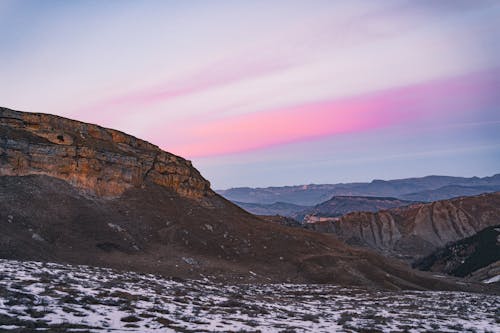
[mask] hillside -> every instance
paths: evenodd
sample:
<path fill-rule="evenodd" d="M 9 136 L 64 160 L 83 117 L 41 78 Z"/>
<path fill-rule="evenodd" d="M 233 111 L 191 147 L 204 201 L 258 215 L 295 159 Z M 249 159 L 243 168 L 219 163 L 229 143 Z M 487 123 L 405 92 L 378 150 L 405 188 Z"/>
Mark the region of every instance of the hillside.
<path fill-rule="evenodd" d="M 188 161 L 163 151 L 151 144 L 120 132 L 51 115 L 19 112 L 7 109 L 0 110 L 0 257 L 10 259 L 51 261 L 100 266 L 189 278 L 208 277 L 222 281 L 290 282 L 324 282 L 394 289 L 407 288 L 462 289 L 483 287 L 468 287 L 412 270 L 402 264 L 369 251 L 348 246 L 333 236 L 264 222 L 211 191 L 209 184 Z"/>
<path fill-rule="evenodd" d="M 351 244 L 363 245 L 389 255 L 401 257 L 412 260 L 426 256 L 449 243 L 471 236 L 486 228 L 500 223 L 500 192 L 470 197 L 465 197 L 422 204 L 416 204 L 406 207 L 395 208 L 374 213 L 366 212 L 356 212 L 345 215 L 333 221 L 312 223 L 307 226 L 316 231 L 333 233 Z"/>
<path fill-rule="evenodd" d="M 500 225 L 486 228 L 474 235 L 446 245 L 445 247 L 437 250 L 428 256 L 415 263 L 414 267 L 423 270 L 444 272 L 451 275 L 462 277 L 471 276 L 475 276 L 483 281 L 500 282 Z M 482 274 L 476 272 L 487 267 Z"/>

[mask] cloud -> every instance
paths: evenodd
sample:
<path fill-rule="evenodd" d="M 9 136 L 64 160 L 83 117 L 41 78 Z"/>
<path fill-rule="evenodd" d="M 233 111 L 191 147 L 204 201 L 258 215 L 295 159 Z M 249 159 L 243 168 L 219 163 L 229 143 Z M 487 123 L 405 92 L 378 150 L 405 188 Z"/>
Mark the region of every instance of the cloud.
<path fill-rule="evenodd" d="M 277 145 L 311 140 L 337 134 L 366 131 L 401 124 L 410 124 L 414 122 L 439 122 L 441 117 L 460 117 L 463 113 L 472 112 L 497 100 L 494 94 L 500 88 L 499 71 L 475 73 L 447 79 L 432 81 L 351 98 L 317 101 L 298 105 L 222 118 L 211 122 L 201 119 L 197 122 L 187 124 L 170 132 L 167 137 L 157 134 L 155 140 L 170 151 L 189 157 L 202 157 L 228 154 L 261 149 Z M 183 143 L 168 145 L 171 136 L 181 136 L 186 138 Z"/>
<path fill-rule="evenodd" d="M 258 60 L 245 61 L 245 59 L 240 59 L 239 62 L 227 60 L 216 62 L 197 71 L 193 74 L 182 77 L 175 78 L 167 82 L 161 83 L 149 88 L 133 91 L 102 100 L 90 106 L 84 107 L 76 112 L 101 123 L 106 123 L 122 113 L 124 109 L 139 109 L 147 108 L 159 103 L 164 103 L 176 98 L 197 94 L 224 86 L 236 83 L 258 77 L 264 77 L 267 75 L 285 70 L 291 67 L 291 63 L 286 61 Z"/>

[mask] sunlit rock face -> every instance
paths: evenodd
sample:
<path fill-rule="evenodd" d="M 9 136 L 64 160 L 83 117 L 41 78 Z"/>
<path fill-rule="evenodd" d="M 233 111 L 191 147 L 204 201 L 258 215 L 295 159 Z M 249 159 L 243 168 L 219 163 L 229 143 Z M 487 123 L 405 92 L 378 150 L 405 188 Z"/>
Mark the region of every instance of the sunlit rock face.
<path fill-rule="evenodd" d="M 334 233 L 339 237 L 350 243 L 367 246 L 381 252 L 413 259 L 428 255 L 437 249 L 446 245 L 473 235 L 487 227 L 499 224 L 498 216 L 500 215 L 500 192 L 496 192 L 477 196 L 462 197 L 422 204 L 418 204 L 375 212 L 353 212 L 342 217 L 308 224 L 309 228 L 317 231 Z"/>
<path fill-rule="evenodd" d="M 129 187 L 141 187 L 147 180 L 173 190 L 182 196 L 195 199 L 213 195 L 208 181 L 192 166 L 190 161 L 161 150 L 157 146 L 118 131 L 105 128 L 52 115 L 21 112 L 0 107 L 0 175 L 19 176 L 38 174 L 50 176 L 65 180 L 90 194 L 102 197 L 115 197 L 120 195 Z"/>

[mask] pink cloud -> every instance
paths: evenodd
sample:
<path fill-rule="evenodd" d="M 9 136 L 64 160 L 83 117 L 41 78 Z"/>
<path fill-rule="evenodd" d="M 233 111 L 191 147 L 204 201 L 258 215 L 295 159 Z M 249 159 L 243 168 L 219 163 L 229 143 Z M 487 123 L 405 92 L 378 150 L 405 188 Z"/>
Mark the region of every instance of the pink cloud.
<path fill-rule="evenodd" d="M 204 122 L 201 118 L 198 123 L 186 124 L 169 136 L 177 135 L 186 139 L 181 144 L 169 145 L 169 139 L 158 133 L 155 141 L 170 151 L 188 157 L 200 157 L 235 153 L 265 148 L 276 145 L 316 139 L 337 134 L 371 130 L 419 120 L 438 121 L 441 116 L 473 110 L 487 102 L 488 96 L 495 94 L 499 87 L 498 71 L 487 73 L 476 73 L 460 77 L 429 82 L 351 98 L 314 102 L 293 106 L 230 117 L 214 121 Z"/>
<path fill-rule="evenodd" d="M 145 89 L 107 98 L 79 110 L 75 113 L 81 118 L 90 119 L 94 122 L 105 124 L 111 124 L 114 118 L 121 115 L 125 109 L 129 113 L 130 108 L 140 110 L 153 104 L 167 101 L 179 97 L 197 93 L 245 80 L 267 75 L 291 67 L 291 63 L 283 60 L 279 61 L 268 60 L 264 61 L 257 61 L 253 60 L 247 61 L 233 62 L 225 60 L 213 64 L 189 76 L 185 77 L 175 78 L 167 82 Z"/>

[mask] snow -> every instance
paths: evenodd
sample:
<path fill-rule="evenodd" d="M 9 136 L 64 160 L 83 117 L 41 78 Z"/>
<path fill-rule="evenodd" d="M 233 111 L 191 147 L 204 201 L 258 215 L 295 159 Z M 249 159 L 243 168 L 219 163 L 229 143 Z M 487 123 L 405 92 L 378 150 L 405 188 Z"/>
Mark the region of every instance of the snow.
<path fill-rule="evenodd" d="M 500 281 L 500 275 L 496 275 L 496 276 L 490 278 L 483 281 L 483 283 L 487 283 L 487 284 L 491 283 L 495 283 Z"/>
<path fill-rule="evenodd" d="M 496 316 L 500 303 L 500 296 L 455 292 L 425 292 L 407 291 L 391 292 L 342 287 L 330 285 L 282 284 L 252 284 L 228 285 L 212 282 L 207 279 L 178 282 L 153 275 L 114 271 L 109 269 L 35 262 L 22 262 L 0 259 L 0 332 L 7 332 L 35 326 L 42 330 L 49 329 L 62 332 L 154 332 L 199 331 L 220 332 L 224 331 L 279 332 L 286 330 L 298 332 L 348 332 L 364 330 L 421 332 L 426 331 L 459 332 L 470 330 L 477 332 L 499 332 Z"/>
<path fill-rule="evenodd" d="M 126 231 L 123 228 L 116 224 L 112 223 L 108 223 L 108 226 L 112 229 L 117 230 L 115 231 L 121 232 Z"/>

